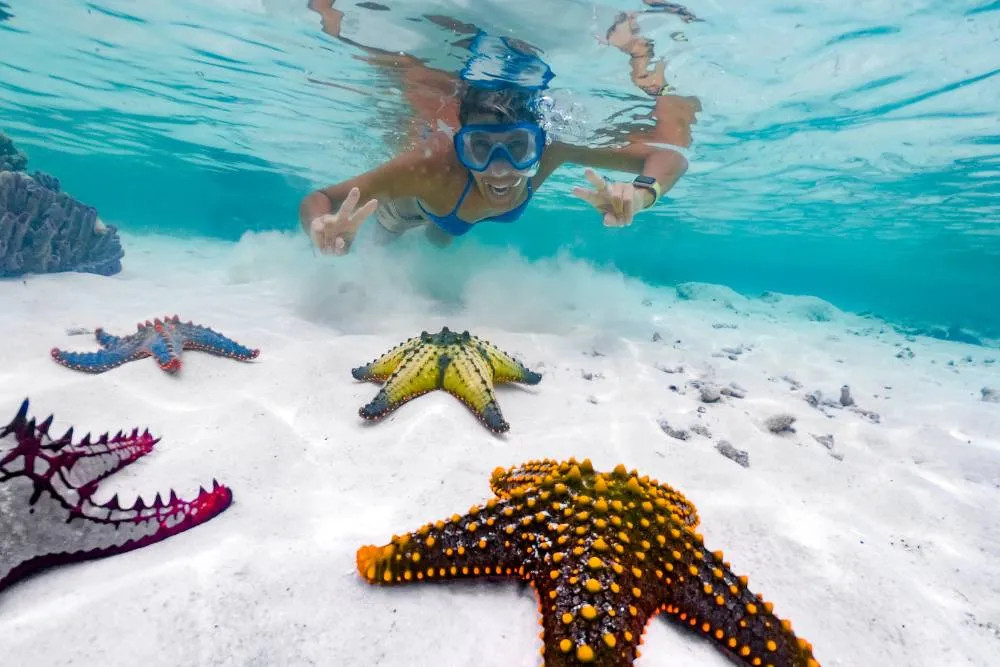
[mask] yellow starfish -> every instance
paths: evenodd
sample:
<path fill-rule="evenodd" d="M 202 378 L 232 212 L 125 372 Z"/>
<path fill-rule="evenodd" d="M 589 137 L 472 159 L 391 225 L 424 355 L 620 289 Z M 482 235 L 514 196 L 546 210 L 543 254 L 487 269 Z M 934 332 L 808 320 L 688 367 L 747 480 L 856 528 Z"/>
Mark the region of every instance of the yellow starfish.
<path fill-rule="evenodd" d="M 501 412 L 494 393 L 494 383 L 514 382 L 533 385 L 541 381 L 541 375 L 531 371 L 497 347 L 465 331 L 460 334 L 445 328 L 433 335 L 425 331 L 418 337 L 408 339 L 369 364 L 352 370 L 354 379 L 386 382 L 373 400 L 358 411 L 362 417 L 371 420 L 380 419 L 407 401 L 435 389 L 443 389 L 465 403 L 492 432 L 505 432 L 510 429 Z"/>
<path fill-rule="evenodd" d="M 750 666 L 819 667 L 809 643 L 794 636 L 790 623 L 773 615 L 773 605 L 748 591 L 746 578 L 734 574 L 720 552 L 709 552 L 695 529 L 699 521 L 695 507 L 677 491 L 619 465 L 610 473 L 596 473 L 589 461 L 539 461 L 494 471 L 490 485 L 496 497 L 462 515 L 424 526 L 381 547 L 364 546 L 357 553 L 358 571 L 371 584 L 394 584 L 414 581 L 486 576 L 520 578 L 532 584 L 540 600 L 544 662 L 549 667 L 590 663 L 603 666 L 632 666 L 648 620 L 662 611 L 684 626 L 714 640 L 728 655 Z"/>

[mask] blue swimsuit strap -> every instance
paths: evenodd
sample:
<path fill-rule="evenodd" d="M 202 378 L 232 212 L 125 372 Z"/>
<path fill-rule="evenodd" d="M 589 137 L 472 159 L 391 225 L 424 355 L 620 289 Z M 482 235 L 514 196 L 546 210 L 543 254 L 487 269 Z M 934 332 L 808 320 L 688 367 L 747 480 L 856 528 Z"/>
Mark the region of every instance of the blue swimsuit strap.
<path fill-rule="evenodd" d="M 436 224 L 443 230 L 455 236 L 463 235 L 473 228 L 474 224 L 463 220 L 458 216 L 458 212 L 473 184 L 474 180 L 470 171 L 464 188 L 451 212 L 444 216 L 439 216 L 429 212 L 417 198 L 417 204 L 426 217 Z M 507 223 L 515 221 L 523 212 L 532 196 L 531 181 L 529 177 L 527 185 L 527 195 L 524 201 L 513 209 L 502 214 L 484 219 L 484 221 L 490 221 Z"/>

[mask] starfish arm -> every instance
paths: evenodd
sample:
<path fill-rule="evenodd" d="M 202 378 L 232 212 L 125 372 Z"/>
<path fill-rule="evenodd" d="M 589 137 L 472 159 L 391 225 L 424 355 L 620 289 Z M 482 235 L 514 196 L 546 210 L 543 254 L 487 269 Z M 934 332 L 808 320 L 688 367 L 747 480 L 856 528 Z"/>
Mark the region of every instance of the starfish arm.
<path fill-rule="evenodd" d="M 125 337 L 119 340 L 119 344 L 114 345 L 98 351 L 84 353 L 64 351 L 57 348 L 51 350 L 52 359 L 61 365 L 75 370 L 93 373 L 101 373 L 122 365 L 128 362 L 149 356 L 149 352 L 144 347 L 142 338 Z"/>
<path fill-rule="evenodd" d="M 95 337 L 99 345 L 103 348 L 108 348 L 140 346 L 153 334 L 154 328 L 151 322 L 138 323 L 134 333 L 123 336 L 118 336 L 108 333 L 105 329 L 98 327 L 95 331 Z"/>
<path fill-rule="evenodd" d="M 505 432 L 509 430 L 509 425 L 503 417 L 495 396 L 492 379 L 492 372 L 485 359 L 475 352 L 457 346 L 449 353 L 455 355 L 447 365 L 444 375 L 443 388 L 468 406 L 492 432 Z"/>
<path fill-rule="evenodd" d="M 701 536 L 677 523 L 665 532 L 668 541 L 664 546 L 653 545 L 653 562 L 672 564 L 670 570 L 664 573 L 661 611 L 667 613 L 672 620 L 712 638 L 726 651 L 746 664 L 770 664 L 794 667 L 819 667 L 813 658 L 811 645 L 793 634 L 790 623 L 778 618 L 773 612 L 773 605 L 750 592 L 747 586 L 747 578 L 735 575 L 724 560 L 721 552 L 709 553 L 705 550 Z M 678 532 L 682 537 L 674 539 L 670 535 Z"/>
<path fill-rule="evenodd" d="M 507 469 L 497 468 L 493 473 L 490 481 L 491 489 L 498 497 L 507 498 L 515 489 L 542 484 L 547 477 L 557 477 L 566 473 L 566 464 L 550 460 L 530 462 Z M 683 494 L 666 484 L 659 483 L 646 477 L 638 478 L 637 471 L 627 472 L 623 464 L 614 468 L 613 475 L 622 478 L 634 476 L 656 496 L 662 498 L 671 515 L 690 528 L 696 528 L 699 522 L 696 508 Z M 586 471 L 586 466 L 581 462 L 581 470 Z"/>
<path fill-rule="evenodd" d="M 601 581 L 588 573 L 581 578 L 579 572 L 587 572 L 587 568 L 576 562 L 573 569 L 579 574 L 575 576 L 569 571 L 559 570 L 559 580 L 540 581 L 537 587 L 543 632 L 543 654 L 545 667 L 580 667 L 581 663 L 589 663 L 607 667 L 629 667 L 637 656 L 646 616 L 644 611 L 639 611 L 636 616 L 616 611 L 617 607 L 607 601 L 612 597 L 592 593 L 586 587 L 588 583 Z M 562 583 L 571 580 L 581 582 L 579 586 L 569 587 Z"/>
<path fill-rule="evenodd" d="M 160 368 L 166 372 L 173 373 L 180 369 L 182 363 L 179 355 L 183 348 L 182 343 L 176 336 L 172 336 L 169 332 L 159 328 L 155 337 L 153 337 L 148 347 L 150 353 Z"/>
<path fill-rule="evenodd" d="M 439 348 L 427 346 L 415 348 L 391 375 L 372 401 L 359 410 L 359 415 L 368 420 L 380 419 L 410 400 L 430 391 L 441 387 L 443 372 L 442 364 L 447 362 Z"/>
<path fill-rule="evenodd" d="M 72 443 L 72 428 L 57 444 L 64 443 L 59 466 L 65 469 L 65 478 L 73 487 L 80 488 L 98 482 L 151 452 L 158 441 L 146 429 L 140 433 L 138 429 L 134 429 L 129 433 L 118 432 L 114 437 L 110 437 L 105 433 L 92 442 L 88 433 L 80 443 Z"/>
<path fill-rule="evenodd" d="M 206 522 L 223 512 L 232 502 L 231 490 L 214 481 L 210 490 L 201 489 L 197 497 L 191 500 L 180 500 L 173 491 L 165 502 L 159 495 L 147 506 L 140 497 L 132 507 L 122 508 L 116 495 L 106 504 L 96 504 L 88 497 L 81 498 L 76 506 L 69 507 L 62 496 L 45 494 L 31 508 L 35 512 L 26 517 L 13 514 L 0 518 L 0 528 L 10 518 L 16 522 L 6 534 L 10 541 L 9 550 L 0 557 L 0 591 L 35 571 L 54 566 L 120 554 L 154 544 Z M 30 505 L 25 501 L 22 507 L 27 509 Z"/>
<path fill-rule="evenodd" d="M 530 385 L 538 384 L 542 378 L 541 374 L 530 370 L 518 361 L 494 345 L 477 337 L 472 337 L 477 348 L 493 369 L 494 383 L 515 382 Z"/>
<path fill-rule="evenodd" d="M 358 572 L 371 584 L 396 584 L 427 579 L 456 578 L 486 576 L 524 576 L 521 521 L 530 524 L 521 511 L 517 510 L 513 502 L 492 499 L 483 506 L 474 506 L 465 516 L 453 515 L 449 519 L 426 525 L 411 533 L 401 536 L 394 536 L 389 544 L 382 546 L 363 546 L 357 553 Z"/>
<path fill-rule="evenodd" d="M 99 345 L 103 348 L 116 347 L 122 344 L 124 339 L 127 344 L 129 338 L 136 335 L 122 337 L 116 336 L 106 332 L 103 328 L 97 328 L 95 332 L 95 337 Z"/>
<path fill-rule="evenodd" d="M 140 499 L 130 507 L 122 508 L 116 496 L 104 504 L 96 504 L 92 498 L 97 489 L 97 482 L 151 451 L 156 441 L 146 432 L 119 433 L 111 439 L 105 434 L 92 443 L 88 436 L 76 444 L 72 440 L 72 429 L 55 441 L 47 434 L 53 418 L 38 423 L 27 418 L 28 404 L 25 400 L 15 419 L 0 431 L 0 532 L 4 542 L 0 557 L 0 590 L 33 571 L 49 566 L 124 552 L 151 544 L 205 522 L 228 507 L 232 496 L 228 488 L 214 482 L 210 491 L 202 490 L 194 500 L 179 500 L 172 491 L 166 503 L 159 496 L 148 506 Z"/>
<path fill-rule="evenodd" d="M 237 360 L 246 361 L 259 357 L 259 350 L 246 347 L 210 328 L 195 324 L 191 322 L 183 323 L 175 315 L 174 318 L 167 318 L 165 325 L 174 327 L 182 342 L 183 350 L 197 350 Z"/>
<path fill-rule="evenodd" d="M 352 369 L 352 375 L 356 380 L 383 382 L 418 348 L 421 342 L 421 336 L 411 338 L 396 346 L 378 358 L 363 366 Z"/>

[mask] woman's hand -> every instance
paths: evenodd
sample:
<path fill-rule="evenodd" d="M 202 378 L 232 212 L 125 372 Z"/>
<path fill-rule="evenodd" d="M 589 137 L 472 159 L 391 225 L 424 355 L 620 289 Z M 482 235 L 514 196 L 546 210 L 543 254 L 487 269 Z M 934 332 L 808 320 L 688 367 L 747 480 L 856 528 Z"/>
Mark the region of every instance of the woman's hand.
<path fill-rule="evenodd" d="M 637 188 L 630 183 L 610 182 L 597 175 L 592 169 L 587 169 L 585 175 L 589 182 L 594 186 L 595 190 L 579 187 L 573 188 L 573 194 L 587 202 L 604 214 L 603 222 L 606 227 L 619 227 L 631 225 L 635 213 L 646 208 L 653 193 L 643 188 Z"/>
<path fill-rule="evenodd" d="M 318 216 L 311 221 L 309 229 L 310 238 L 323 254 L 343 255 L 347 253 L 361 224 L 378 208 L 378 201 L 372 198 L 360 208 L 355 208 L 360 198 L 360 190 L 354 186 L 335 213 Z"/>

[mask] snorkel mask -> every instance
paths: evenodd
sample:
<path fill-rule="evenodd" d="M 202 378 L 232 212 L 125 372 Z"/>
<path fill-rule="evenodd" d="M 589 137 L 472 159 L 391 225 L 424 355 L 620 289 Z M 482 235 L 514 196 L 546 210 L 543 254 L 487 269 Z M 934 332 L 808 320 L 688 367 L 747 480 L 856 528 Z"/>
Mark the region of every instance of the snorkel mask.
<path fill-rule="evenodd" d="M 498 156 L 505 158 L 515 170 L 531 175 L 535 172 L 546 142 L 545 131 L 534 122 L 520 122 L 507 124 L 476 124 L 463 126 L 454 136 L 454 145 L 457 157 L 462 164 L 471 171 L 485 172 Z"/>

